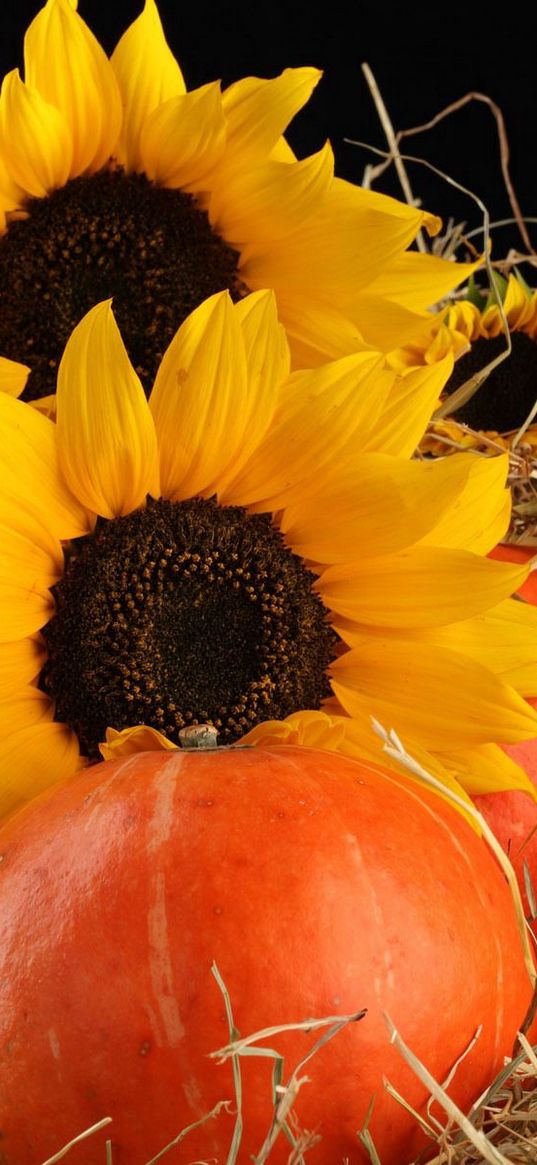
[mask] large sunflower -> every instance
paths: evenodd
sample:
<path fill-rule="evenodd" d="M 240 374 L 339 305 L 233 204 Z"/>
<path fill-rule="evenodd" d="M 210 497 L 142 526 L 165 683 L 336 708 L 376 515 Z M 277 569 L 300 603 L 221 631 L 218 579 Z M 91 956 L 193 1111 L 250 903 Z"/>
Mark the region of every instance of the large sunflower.
<path fill-rule="evenodd" d="M 123 746 L 131 728 L 146 723 L 142 746 L 157 733 L 173 744 L 183 726 L 203 721 L 217 726 L 220 744 L 287 737 L 379 756 L 370 716 L 395 729 L 418 756 L 427 751 L 471 791 L 529 783 L 495 744 L 536 736 L 537 716 L 521 697 L 537 691 L 537 612 L 508 598 L 526 575 L 525 568 L 491 562 L 481 556 L 497 541 L 510 512 L 503 457 L 488 461 L 465 454 L 429 464 L 409 459 L 416 435 L 399 425 L 399 457 L 382 452 L 389 425 L 393 376 L 377 353 L 357 353 L 314 370 L 290 373 L 289 350 L 271 292 L 257 292 L 233 305 L 227 291 L 208 298 L 181 326 L 161 362 L 149 402 L 133 369 L 108 302 L 95 306 L 74 330 L 59 367 L 56 424 L 26 403 L 0 393 L 0 521 L 3 529 L 0 586 L 0 782 L 3 812 L 98 756 L 108 728 L 108 747 Z"/>
<path fill-rule="evenodd" d="M 331 145 L 299 162 L 281 135 L 320 79 L 315 68 L 289 69 L 270 81 L 248 76 L 222 92 L 217 82 L 187 93 L 182 74 L 166 43 L 154 0 L 146 0 L 143 12 L 125 33 L 109 61 L 70 0 L 48 0 L 28 29 L 24 43 L 25 81 L 16 69 L 4 78 L 0 99 L 0 344 L 0 388 L 31 401 L 53 392 L 58 361 L 71 330 L 95 303 L 111 296 L 132 363 L 148 393 L 165 350 L 181 321 L 210 294 L 227 288 L 236 300 L 248 290 L 270 287 L 276 290 L 279 315 L 290 338 L 294 367 L 309 367 L 368 346 L 387 352 L 417 334 L 425 341 L 433 320 L 424 310 L 464 278 L 469 268 L 407 250 L 421 227 L 434 231 L 438 221 L 425 212 L 335 178 Z"/>

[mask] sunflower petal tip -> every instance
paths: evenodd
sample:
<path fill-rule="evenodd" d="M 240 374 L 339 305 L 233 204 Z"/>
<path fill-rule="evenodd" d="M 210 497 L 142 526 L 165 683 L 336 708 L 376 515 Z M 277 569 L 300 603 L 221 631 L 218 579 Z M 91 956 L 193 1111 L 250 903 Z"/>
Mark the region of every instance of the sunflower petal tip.
<path fill-rule="evenodd" d="M 311 93 L 315 89 L 322 79 L 324 74 L 324 70 L 315 66 L 300 66 L 283 69 L 283 76 L 289 76 L 293 74 L 296 76 L 301 76 L 302 80 L 308 84 L 311 88 Z"/>
<path fill-rule="evenodd" d="M 99 743 L 99 751 L 104 760 L 114 760 L 142 752 L 153 751 L 177 751 L 177 746 L 156 729 L 144 724 L 141 724 L 121 730 L 106 728 L 105 741 Z"/>
<path fill-rule="evenodd" d="M 69 177 L 99 171 L 111 156 L 121 128 L 122 112 L 120 94 L 111 64 L 101 46 L 77 11 L 77 4 L 72 0 L 48 0 L 28 26 L 24 39 L 25 82 L 64 119 L 72 149 L 70 158 Z"/>
<path fill-rule="evenodd" d="M 0 392 L 7 393 L 14 397 L 19 397 L 24 390 L 29 375 L 31 370 L 30 367 L 22 363 L 0 356 Z"/>
<path fill-rule="evenodd" d="M 429 236 L 434 237 L 438 235 L 442 227 L 442 219 L 438 216 L 429 212 L 424 212 L 423 217 L 423 224 Z"/>
<path fill-rule="evenodd" d="M 223 290 L 215 293 L 204 301 L 202 303 L 197 310 L 201 312 L 206 306 L 211 313 L 226 315 L 230 314 L 234 305 L 228 288 Z"/>
<path fill-rule="evenodd" d="M 324 70 L 315 66 L 303 66 L 299 69 L 305 74 L 303 75 L 308 75 L 318 83 L 323 76 Z M 284 70 L 290 72 L 295 70 L 290 69 L 288 70 Z"/>
<path fill-rule="evenodd" d="M 262 288 L 257 291 L 250 294 L 251 296 L 255 296 L 258 302 L 268 305 L 273 305 L 275 309 L 277 303 L 274 289 L 270 288 Z"/>

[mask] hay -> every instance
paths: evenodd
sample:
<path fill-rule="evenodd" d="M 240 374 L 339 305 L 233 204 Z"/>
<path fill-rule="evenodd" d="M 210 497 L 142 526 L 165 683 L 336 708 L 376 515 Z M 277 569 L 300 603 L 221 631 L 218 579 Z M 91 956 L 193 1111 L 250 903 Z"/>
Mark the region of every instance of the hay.
<path fill-rule="evenodd" d="M 454 452 L 470 452 L 483 456 L 491 456 L 509 453 L 509 466 L 507 484 L 511 490 L 512 508 L 509 528 L 501 540 L 506 543 L 537 548 L 537 431 L 534 426 L 531 433 L 525 434 L 537 408 L 537 403 L 530 415 L 519 430 L 494 434 L 476 430 L 464 423 L 451 418 L 446 423 L 433 419 L 429 424 L 417 455 L 423 457 L 428 455 L 441 456 Z"/>
<path fill-rule="evenodd" d="M 437 1139 L 438 1153 L 429 1160 L 429 1165 L 480 1165 L 484 1161 L 499 1165 L 534 1165 L 537 1161 L 537 1046 L 532 1048 L 523 1034 L 519 1032 L 520 1051 L 500 1072 L 487 1091 L 474 1105 L 462 1123 L 453 1112 L 453 1107 L 446 1094 L 441 1098 L 442 1089 L 437 1084 L 437 1097 L 449 1118 L 445 1127 Z"/>
<path fill-rule="evenodd" d="M 54 1165 L 67 1155 L 74 1147 L 111 1123 L 113 1118 L 105 1117 L 92 1125 L 70 1141 L 51 1157 L 41 1164 L 44 1165 Z"/>
<path fill-rule="evenodd" d="M 486 1091 L 474 1104 L 467 1114 L 462 1114 L 450 1099 L 445 1089 L 429 1075 L 426 1069 L 405 1044 L 392 1026 L 392 1039 L 397 1049 L 428 1087 L 433 1086 L 432 1093 L 448 1117 L 444 1126 L 414 1114 L 421 1127 L 425 1127 L 431 1138 L 431 1148 L 410 1165 L 450 1165 L 537 1165 L 537 1045 L 532 1047 L 521 1032 L 518 1036 L 519 1050 L 515 1057 L 507 1062 Z M 285 1118 L 291 1131 L 293 1142 L 290 1146 L 288 1165 L 307 1165 L 306 1154 L 321 1139 L 318 1134 L 300 1130 L 291 1109 L 287 1106 Z M 145 1165 L 154 1165 L 184 1140 L 193 1129 L 218 1115 L 223 1108 L 229 1109 L 229 1102 L 221 1101 L 199 1121 L 187 1127 Z M 72 1140 L 42 1165 L 52 1165 L 67 1157 L 71 1149 L 110 1123 L 110 1118 L 105 1118 Z M 372 1165 L 383 1165 L 368 1128 L 372 1105 L 363 1127 L 357 1134 L 357 1138 L 368 1154 Z M 274 1140 L 256 1159 L 257 1165 L 270 1161 Z M 103 1165 L 114 1165 L 111 1142 L 107 1142 Z M 403 1098 L 386 1082 L 394 1099 L 408 1107 Z M 184 1162 L 190 1162 L 186 1144 Z M 261 1033 L 256 1033 L 250 1040 L 256 1041 Z M 335 1159 L 332 1165 L 345 1165 Z M 229 1157 L 220 1165 L 229 1165 Z"/>
<path fill-rule="evenodd" d="M 386 1079 L 384 1085 L 396 1102 L 408 1110 L 431 1141 L 431 1147 L 412 1162 L 402 1161 L 401 1165 L 491 1165 L 537 1165 L 537 1046 L 531 1046 L 523 1032 L 518 1032 L 516 1052 L 466 1114 L 455 1105 L 447 1091 L 459 1065 L 480 1036 L 478 1030 L 442 1084 L 438 1083 L 403 1040 L 389 1017 L 385 1016 L 391 1042 L 429 1091 L 430 1097 L 425 1116 L 417 1113 Z M 185 1140 L 192 1131 L 219 1115 L 223 1110 L 236 1112 L 236 1122 L 227 1156 L 218 1165 L 231 1165 L 236 1161 L 247 1163 L 239 1155 L 242 1127 L 239 1117 L 242 1110 L 242 1087 L 238 1062 L 241 1056 L 255 1055 L 273 1058 L 273 1117 L 260 1150 L 253 1160 L 255 1165 L 270 1164 L 275 1143 L 282 1133 L 289 1143 L 288 1165 L 309 1165 L 305 1155 L 323 1139 L 318 1132 L 301 1129 L 292 1110 L 300 1088 L 308 1083 L 308 1077 L 300 1075 L 305 1065 L 327 1041 L 337 1036 L 344 1027 L 362 1018 L 364 1012 L 268 1028 L 241 1039 L 234 1026 L 229 995 L 217 969 L 212 969 L 224 997 L 232 1039 L 228 1045 L 215 1051 L 212 1056 L 219 1064 L 231 1058 L 236 1096 L 232 1105 L 228 1100 L 220 1101 L 199 1120 L 186 1127 L 144 1165 L 154 1165 Z M 318 1031 L 326 1029 L 283 1083 L 283 1057 L 273 1049 L 258 1045 L 287 1030 Z M 369 1128 L 374 1105 L 373 1099 L 363 1125 L 355 1134 L 368 1155 L 372 1165 L 383 1165 Z M 109 1116 L 89 1127 L 41 1165 L 53 1165 L 69 1155 L 71 1149 L 112 1122 Z M 111 1140 L 106 1142 L 102 1165 L 114 1165 Z M 444 1124 L 430 1112 L 433 1101 L 447 1114 Z M 192 1165 L 209 1165 L 204 1161 L 191 1162 L 186 1144 L 184 1161 Z M 334 1158 L 333 1165 L 349 1165 Z M 537 1008 L 537 991 L 532 1009 Z M 524 1026 L 531 1022 L 529 1013 Z"/>
<path fill-rule="evenodd" d="M 511 520 L 508 534 L 503 541 L 537 548 L 537 449 L 531 445 L 520 442 L 511 448 L 508 482 L 511 489 L 513 503 Z"/>

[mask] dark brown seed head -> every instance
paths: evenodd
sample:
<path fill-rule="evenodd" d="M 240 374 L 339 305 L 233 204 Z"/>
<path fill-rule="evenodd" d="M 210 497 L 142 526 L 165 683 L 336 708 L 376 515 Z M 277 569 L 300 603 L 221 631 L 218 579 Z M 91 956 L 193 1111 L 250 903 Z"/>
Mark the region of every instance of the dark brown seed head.
<path fill-rule="evenodd" d="M 64 577 L 55 587 L 56 614 L 44 630 L 49 655 L 40 683 L 56 702 L 56 719 L 69 724 L 79 737 L 82 752 L 94 760 L 108 726 L 120 729 L 141 723 L 153 726 L 177 743 L 181 728 L 204 721 L 217 727 L 221 744 L 234 742 L 262 720 L 283 718 L 296 710 L 317 709 L 331 692 L 326 673 L 338 642 L 320 598 L 311 590 L 315 577 L 289 549 L 267 515 L 250 515 L 240 507 L 221 507 L 211 500 L 194 499 L 186 502 L 148 501 L 147 507 L 122 518 L 99 522 L 94 533 L 73 543 L 66 561 Z"/>
<path fill-rule="evenodd" d="M 115 315 L 131 360 L 149 395 L 161 358 L 180 324 L 206 297 L 227 288 L 236 300 L 242 292 L 237 266 L 239 256 L 212 231 L 207 214 L 198 207 L 193 197 L 180 191 L 157 187 L 143 175 L 127 175 L 119 169 L 102 171 L 92 176 L 76 178 L 44 199 L 29 199 L 25 205 L 27 217 L 13 221 L 0 239 L 0 355 L 28 365 L 31 371 L 23 399 L 34 400 L 55 391 L 57 368 L 66 343 L 74 327 L 97 302 L 113 297 Z"/>

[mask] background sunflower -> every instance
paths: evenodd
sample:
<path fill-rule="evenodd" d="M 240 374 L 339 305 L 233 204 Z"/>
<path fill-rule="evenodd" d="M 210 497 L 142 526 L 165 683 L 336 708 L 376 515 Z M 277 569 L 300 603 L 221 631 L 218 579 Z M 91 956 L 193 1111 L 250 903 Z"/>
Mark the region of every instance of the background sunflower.
<path fill-rule="evenodd" d="M 187 92 L 180 68 L 166 44 L 154 0 L 146 0 L 142 14 L 127 30 L 109 60 L 69 0 L 48 0 L 27 30 L 24 45 L 25 81 L 15 69 L 4 78 L 0 100 L 0 217 L 5 226 L 0 248 L 0 387 L 26 399 L 42 399 L 52 393 L 58 361 L 72 328 L 94 303 L 113 295 L 127 349 L 148 393 L 165 349 L 183 318 L 210 294 L 228 287 L 236 300 L 247 291 L 271 286 L 276 290 L 279 316 L 287 329 L 294 367 L 309 367 L 371 345 L 385 353 L 416 335 L 425 343 L 434 319 L 425 310 L 467 275 L 471 268 L 407 250 L 421 227 L 434 232 L 440 223 L 426 212 L 336 178 L 331 145 L 298 162 L 283 136 L 289 122 L 310 97 L 321 75 L 317 68 L 291 68 L 269 81 L 249 76 L 221 91 L 217 82 Z"/>
<path fill-rule="evenodd" d="M 307 116 L 298 119 L 291 136 L 299 156 L 314 152 L 328 135 L 335 144 L 339 173 L 355 181 L 372 155 L 345 143 L 349 137 L 384 146 L 377 114 L 358 65 L 363 59 L 372 65 L 396 128 L 418 125 L 460 95 L 477 87 L 495 100 L 504 112 L 511 150 L 512 176 L 522 205 L 533 213 L 534 181 L 527 159 L 528 144 L 527 127 L 537 117 L 537 96 L 532 76 L 532 44 L 515 25 L 506 25 L 503 37 L 489 40 L 486 53 L 477 50 L 482 25 L 478 10 L 468 10 L 465 19 L 466 40 L 458 52 L 456 78 L 453 72 L 453 52 L 449 38 L 439 37 L 420 4 L 406 9 L 394 0 L 386 0 L 381 7 L 373 0 L 364 0 L 358 10 L 353 0 L 340 0 L 336 16 L 327 6 L 313 7 L 305 0 L 259 0 L 259 22 L 252 21 L 250 6 L 241 0 L 231 5 L 212 0 L 205 6 L 177 5 L 176 0 L 160 0 L 159 9 L 172 48 L 183 62 L 191 88 L 221 76 L 225 86 L 241 75 L 274 76 L 286 65 L 311 63 L 325 69 L 324 81 Z M 437 126 L 426 142 L 428 157 L 468 188 L 480 194 L 495 220 L 511 213 L 501 174 L 494 123 L 487 108 L 477 103 Z M 79 7 L 103 45 L 110 51 L 129 22 L 139 11 L 139 0 L 119 0 L 112 6 L 97 0 L 81 0 Z M 473 225 L 470 201 L 423 169 L 409 168 L 416 189 L 426 206 L 435 206 L 446 220 L 452 215 Z M 5 6 L 0 54 L 0 76 L 18 63 L 20 38 L 23 28 L 39 9 L 39 0 L 19 0 L 17 6 Z M 382 189 L 398 195 L 401 191 L 393 170 L 384 175 Z M 419 84 L 408 85 L 409 76 L 419 77 Z"/>
<path fill-rule="evenodd" d="M 451 304 L 439 317 L 438 328 L 430 349 L 422 352 L 422 358 L 436 360 L 451 349 L 457 356 L 453 371 L 446 385 L 437 411 L 421 443 L 422 452 L 443 456 L 455 450 L 473 449 L 484 455 L 494 455 L 503 449 L 511 455 L 509 480 L 514 500 L 510 528 L 503 538 L 519 543 L 536 544 L 537 508 L 534 484 L 537 462 L 537 425 L 535 421 L 537 406 L 537 293 L 528 286 L 520 273 L 510 274 L 507 280 L 495 272 L 496 293 L 486 292 L 471 282 L 466 297 Z M 412 363 L 419 357 L 413 349 L 405 355 Z M 498 295 L 501 299 L 505 323 L 498 303 Z"/>

